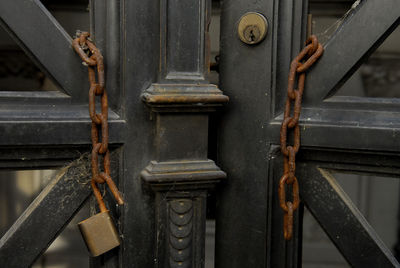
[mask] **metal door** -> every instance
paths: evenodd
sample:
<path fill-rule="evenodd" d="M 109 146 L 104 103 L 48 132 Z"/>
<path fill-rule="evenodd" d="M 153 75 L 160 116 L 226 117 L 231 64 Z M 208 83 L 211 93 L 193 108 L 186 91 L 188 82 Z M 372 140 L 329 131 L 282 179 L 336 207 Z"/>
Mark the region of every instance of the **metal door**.
<path fill-rule="evenodd" d="M 211 1 L 108 1 L 91 1 L 90 5 L 92 37 L 104 56 L 106 67 L 106 86 L 109 98 L 109 142 L 113 153 L 114 177 L 124 195 L 125 205 L 117 208 L 110 197 L 108 204 L 117 223 L 123 241 L 121 246 L 90 262 L 96 267 L 202 267 L 204 263 L 204 240 L 207 191 L 226 176 L 207 155 L 208 116 L 229 99 L 217 87 L 208 82 L 209 54 L 208 26 L 210 21 Z M 35 168 L 60 167 L 90 150 L 90 122 L 88 114 L 88 93 L 87 70 L 71 47 L 72 39 L 39 0 L 29 1 L 18 0 L 0 2 L 0 22 L 36 62 L 61 88 L 63 92 L 0 92 L 2 105 L 0 128 L 4 136 L 2 142 L 2 168 Z M 9 267 L 29 267 L 44 252 L 80 208 L 90 194 L 90 186 L 73 179 L 74 168 L 70 168 L 48 185 L 1 239 L 0 246 L 0 264 Z"/>
<path fill-rule="evenodd" d="M 230 102 L 221 116 L 218 143 L 218 163 L 228 175 L 228 183 L 218 192 L 216 230 L 216 267 L 300 267 L 302 254 L 302 210 L 296 215 L 295 234 L 291 241 L 286 242 L 283 237 L 282 214 L 278 200 L 278 183 L 282 173 L 282 158 L 279 145 L 279 129 L 282 121 L 289 63 L 300 50 L 305 39 L 308 8 L 308 1 L 222 1 L 220 87 L 230 98 Z M 368 1 L 357 1 L 339 28 L 326 43 L 324 54 L 307 75 L 301 118 L 301 148 L 297 165 L 301 199 L 351 266 L 356 267 L 399 267 L 398 263 L 335 179 L 336 173 L 347 172 L 398 177 L 398 147 L 397 135 L 399 126 L 398 99 L 335 96 L 337 89 L 356 71 L 358 67 L 398 25 L 400 10 L 397 1 Z M 256 46 L 248 46 L 238 41 L 235 30 L 235 24 L 242 15 L 249 11 L 261 12 L 267 19 L 269 27 L 266 41 Z M 393 206 L 393 213 L 398 213 Z"/>
<path fill-rule="evenodd" d="M 152 0 L 142 1 L 120 0 L 91 1 L 91 32 L 106 61 L 106 80 L 110 106 L 110 142 L 114 155 L 114 176 L 125 199 L 125 207 L 114 207 L 112 197 L 107 200 L 124 241 L 120 247 L 92 261 L 94 267 L 203 267 L 207 195 L 216 185 L 216 267 L 301 267 L 301 211 L 296 215 L 295 234 L 291 242 L 284 242 L 282 234 L 282 214 L 277 201 L 277 183 L 282 172 L 278 135 L 281 121 L 289 63 L 304 42 L 308 1 L 279 0 L 221 0 L 220 86 L 209 83 L 209 28 L 211 9 L 211 0 Z M 302 148 L 298 158 L 301 198 L 351 265 L 358 267 L 395 267 L 399 265 L 349 199 L 338 187 L 332 174 L 336 170 L 399 176 L 399 104 L 396 99 L 346 98 L 332 96 L 335 91 L 355 70 L 360 63 L 399 24 L 400 6 L 396 0 L 363 0 L 351 13 L 340 28 L 327 43 L 323 57 L 308 74 L 301 119 L 302 133 Z M 87 71 L 71 47 L 71 38 L 38 0 L 0 1 L 0 21 L 15 37 L 31 57 L 57 82 L 64 92 L 0 93 L 1 168 L 37 168 L 61 166 L 90 150 L 90 120 L 87 110 Z M 12 267 L 26 267 L 32 264 L 57 236 L 90 195 L 90 188 L 71 179 L 72 175 L 67 172 L 47 187 L 22 215 L 0 242 L 0 263 Z M 237 36 L 237 22 L 242 15 L 250 11 L 262 13 L 268 21 L 268 31 L 265 41 L 255 46 L 243 44 Z M 208 142 L 209 135 L 218 132 L 217 141 Z M 361 30 L 367 22 L 373 22 L 367 31 Z M 214 116 L 209 128 L 209 119 L 219 109 L 218 117 Z"/>

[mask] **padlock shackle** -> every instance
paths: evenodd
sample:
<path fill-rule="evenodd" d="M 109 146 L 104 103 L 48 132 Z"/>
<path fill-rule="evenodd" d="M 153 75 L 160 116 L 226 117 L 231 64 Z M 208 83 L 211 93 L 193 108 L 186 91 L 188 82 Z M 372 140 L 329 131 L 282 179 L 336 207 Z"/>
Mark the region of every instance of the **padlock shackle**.
<path fill-rule="evenodd" d="M 109 188 L 115 199 L 119 205 L 123 205 L 124 203 L 124 202 L 114 182 L 111 178 L 106 172 L 103 172 L 98 175 L 105 181 L 109 187 Z"/>
<path fill-rule="evenodd" d="M 103 200 L 102 194 L 101 193 L 99 189 L 96 184 L 95 180 L 93 178 L 91 181 L 91 186 L 93 190 L 95 197 L 99 206 L 99 208 L 101 212 L 105 212 L 108 211 Z"/>

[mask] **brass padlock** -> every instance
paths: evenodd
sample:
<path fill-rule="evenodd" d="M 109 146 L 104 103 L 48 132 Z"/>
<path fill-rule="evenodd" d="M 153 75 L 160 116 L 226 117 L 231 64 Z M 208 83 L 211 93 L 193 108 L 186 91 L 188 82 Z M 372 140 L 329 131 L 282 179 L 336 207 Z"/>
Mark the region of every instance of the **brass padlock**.
<path fill-rule="evenodd" d="M 87 247 L 91 254 L 95 257 L 100 255 L 120 245 L 121 241 L 117 230 L 112 219 L 110 214 L 105 205 L 100 192 L 95 183 L 92 179 L 92 187 L 100 209 L 100 213 L 97 214 L 79 223 L 78 226 L 83 237 Z"/>
<path fill-rule="evenodd" d="M 108 211 L 104 211 L 93 216 L 79 223 L 78 225 L 85 242 L 88 249 L 94 257 L 102 254 L 120 245 L 120 240 L 119 235 Z"/>

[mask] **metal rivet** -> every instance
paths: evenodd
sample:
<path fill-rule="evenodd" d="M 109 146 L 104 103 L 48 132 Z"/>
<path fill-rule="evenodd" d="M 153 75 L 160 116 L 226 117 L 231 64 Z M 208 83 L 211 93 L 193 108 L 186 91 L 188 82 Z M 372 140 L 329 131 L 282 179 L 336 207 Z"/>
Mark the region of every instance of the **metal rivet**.
<path fill-rule="evenodd" d="M 238 24 L 238 34 L 241 41 L 247 44 L 253 45 L 261 42 L 265 37 L 267 33 L 268 25 L 266 18 L 262 14 L 254 12 L 248 12 L 241 17 Z"/>

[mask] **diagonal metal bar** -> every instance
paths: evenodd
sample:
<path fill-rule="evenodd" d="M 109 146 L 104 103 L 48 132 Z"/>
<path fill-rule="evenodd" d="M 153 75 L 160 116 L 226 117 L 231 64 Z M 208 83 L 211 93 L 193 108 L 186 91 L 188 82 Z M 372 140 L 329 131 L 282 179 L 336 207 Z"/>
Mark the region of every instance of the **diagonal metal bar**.
<path fill-rule="evenodd" d="M 71 95 L 76 99 L 81 98 L 85 99 L 88 86 L 86 68 L 81 64 L 81 60 L 77 56 L 71 47 L 72 39 L 55 19 L 38 0 L 24 1 L 26 0 L 14 0 L 12 1 L 0 1 L 0 22 L 5 28 L 16 40 L 32 59 L 64 89 L 67 94 Z"/>
<path fill-rule="evenodd" d="M 8 231 L 0 240 L 0 263 L 2 267 L 30 267 L 37 258 L 42 254 L 68 223 L 80 208 L 91 192 L 90 183 L 85 184 L 75 176 L 85 170 L 89 170 L 88 161 L 80 161 L 78 160 L 72 163 L 69 168 L 63 168 L 57 175 L 38 196 L 24 212 Z"/>
<path fill-rule="evenodd" d="M 306 87 L 313 90 L 305 90 L 305 96 L 304 101 L 306 105 L 316 105 L 326 97 L 333 94 L 357 69 L 362 62 L 362 60 L 375 50 L 386 37 L 393 31 L 400 21 L 400 6 L 398 0 L 363 0 L 360 4 L 347 18 L 341 27 L 331 38 L 326 45 L 324 54 L 314 68 L 308 74 L 306 83 Z"/>
<path fill-rule="evenodd" d="M 331 174 L 326 170 L 314 168 L 310 169 L 309 164 L 306 168 L 304 163 L 301 167 L 302 176 L 298 176 L 305 179 L 301 181 L 301 191 L 302 199 L 316 219 L 342 254 L 351 265 L 353 267 L 399 267 L 400 265 L 396 260 L 390 251 L 380 239 L 374 230 L 342 189 Z"/>

